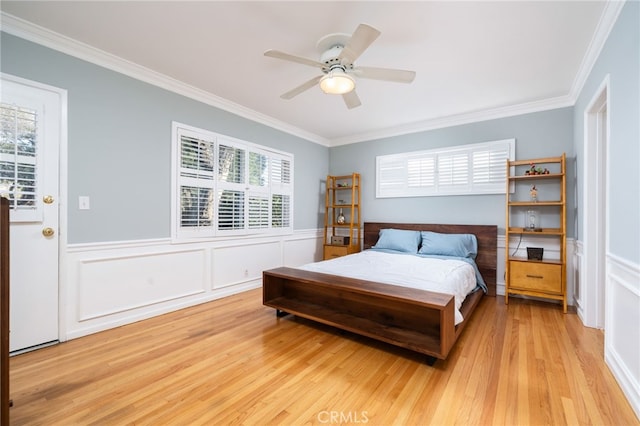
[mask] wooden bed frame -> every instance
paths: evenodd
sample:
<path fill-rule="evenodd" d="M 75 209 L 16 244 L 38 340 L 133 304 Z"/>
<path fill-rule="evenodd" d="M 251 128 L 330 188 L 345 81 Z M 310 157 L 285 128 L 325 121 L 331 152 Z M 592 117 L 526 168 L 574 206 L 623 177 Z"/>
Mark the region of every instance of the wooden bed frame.
<path fill-rule="evenodd" d="M 345 277 L 282 267 L 263 272 L 263 304 L 277 309 L 278 316 L 292 314 L 428 355 L 430 365 L 437 359 L 445 359 L 485 292 L 479 291 L 468 295 L 460 310 L 465 320 L 456 326 L 454 322 L 454 297 L 450 295 Z M 478 254 L 476 262 L 489 290 L 488 295 L 495 296 L 497 255 L 497 225 L 456 225 L 385 223 L 364 223 L 364 250 L 376 244 L 380 229 L 387 228 L 430 231 L 442 233 L 474 233 L 478 241 Z"/>

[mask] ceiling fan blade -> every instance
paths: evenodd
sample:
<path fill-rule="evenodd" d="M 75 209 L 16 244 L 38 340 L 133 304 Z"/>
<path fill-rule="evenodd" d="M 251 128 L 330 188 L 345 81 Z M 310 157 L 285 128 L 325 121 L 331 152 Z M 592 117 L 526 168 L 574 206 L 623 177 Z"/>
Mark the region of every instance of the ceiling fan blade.
<path fill-rule="evenodd" d="M 264 56 L 276 58 L 298 63 L 315 67 L 322 68 L 326 65 L 322 63 L 314 60 L 313 60 L 293 55 L 283 52 L 276 50 L 270 50 L 264 51 Z"/>
<path fill-rule="evenodd" d="M 341 52 L 339 58 L 342 64 L 350 64 L 354 62 L 371 44 L 380 34 L 380 31 L 366 24 L 360 24 L 356 29 L 347 43 Z"/>
<path fill-rule="evenodd" d="M 289 91 L 280 96 L 283 99 L 290 99 L 307 90 L 311 88 L 317 84 L 324 75 L 322 75 L 315 77 L 308 81 Z"/>
<path fill-rule="evenodd" d="M 361 102 L 355 90 L 353 90 L 349 92 L 342 95 L 344 101 L 349 110 L 350 109 L 357 107 L 361 105 Z"/>
<path fill-rule="evenodd" d="M 352 72 L 358 77 L 364 78 L 397 82 L 402 83 L 411 83 L 414 79 L 416 74 L 415 71 L 370 67 L 355 67 Z"/>

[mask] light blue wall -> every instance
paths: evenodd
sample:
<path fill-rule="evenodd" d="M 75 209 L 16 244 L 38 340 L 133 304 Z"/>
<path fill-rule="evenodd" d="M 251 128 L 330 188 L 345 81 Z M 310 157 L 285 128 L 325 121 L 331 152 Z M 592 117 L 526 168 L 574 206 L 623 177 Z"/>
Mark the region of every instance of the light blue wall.
<path fill-rule="evenodd" d="M 1 32 L 1 72 L 66 89 L 68 95 L 68 243 L 78 243 L 163 238 L 170 236 L 171 160 L 171 124 L 173 120 L 294 154 L 294 229 L 315 229 L 322 226 L 319 189 L 328 172 L 328 148 L 319 145 L 143 82 Z M 81 211 L 77 208 L 79 195 L 90 195 L 92 209 Z"/>
<path fill-rule="evenodd" d="M 344 174 L 356 172 L 362 173 L 362 221 L 388 221 L 430 223 L 497 224 L 500 233 L 504 234 L 505 214 L 505 195 L 447 196 L 375 199 L 375 156 L 397 153 L 516 138 L 516 159 L 524 159 L 557 156 L 566 151 L 567 159 L 568 188 L 574 187 L 573 119 L 572 107 L 553 110 L 451 127 L 372 141 L 330 148 L 330 169 L 332 174 Z M 573 190 L 568 190 L 568 223 L 572 223 L 574 201 Z"/>
<path fill-rule="evenodd" d="M 356 171 L 363 174 L 363 220 L 497 224 L 504 233 L 504 195 L 455 196 L 388 199 L 375 199 L 375 156 L 384 154 L 467 144 L 499 139 L 516 138 L 516 154 L 518 159 L 551 156 L 566 152 L 568 169 L 568 236 L 579 239 L 582 222 L 580 203 L 584 189 L 576 175 L 582 172 L 584 109 L 606 75 L 610 74 L 611 156 L 611 252 L 634 261 L 640 261 L 640 127 L 638 76 L 640 72 L 639 2 L 627 2 L 574 107 L 487 121 L 336 147 L 329 149 L 173 93 L 9 35 L 2 33 L 1 71 L 66 89 L 69 94 L 69 155 L 68 159 L 69 243 L 108 241 L 168 237 L 170 230 L 170 127 L 172 119 L 295 154 L 295 187 L 294 226 L 297 230 L 322 227 L 322 183 L 327 173 L 344 174 Z M 92 210 L 77 210 L 78 195 L 91 195 Z"/>
<path fill-rule="evenodd" d="M 574 108 L 574 136 L 578 173 L 582 173 L 584 154 L 584 112 L 607 75 L 610 79 L 608 112 L 610 121 L 609 162 L 609 249 L 611 253 L 639 264 L 640 260 L 640 3 L 636 1 L 627 1 L 621 12 L 611 33 L 582 90 Z M 584 200 L 584 181 L 578 178 L 578 205 Z M 583 222 L 583 211 L 578 208 L 578 237 L 581 237 Z"/>

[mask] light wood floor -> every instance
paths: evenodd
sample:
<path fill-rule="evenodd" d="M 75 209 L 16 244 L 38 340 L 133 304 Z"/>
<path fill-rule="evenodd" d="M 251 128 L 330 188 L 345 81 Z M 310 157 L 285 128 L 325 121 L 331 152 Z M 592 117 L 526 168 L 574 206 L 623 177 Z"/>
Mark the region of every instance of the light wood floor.
<path fill-rule="evenodd" d="M 256 290 L 11 358 L 11 423 L 15 425 L 97 424 L 182 425 L 270 424 L 299 425 L 359 424 L 378 425 L 492 425 L 559 425 L 563 424 L 634 425 L 639 422 L 603 361 L 603 336 L 600 331 L 584 328 L 575 314 L 563 314 L 557 305 L 511 299 L 507 309 L 502 297 L 485 299 L 446 361 L 439 361 L 431 368 L 420 355 L 292 317 L 276 319 L 274 310 L 261 305 L 261 290 Z"/>

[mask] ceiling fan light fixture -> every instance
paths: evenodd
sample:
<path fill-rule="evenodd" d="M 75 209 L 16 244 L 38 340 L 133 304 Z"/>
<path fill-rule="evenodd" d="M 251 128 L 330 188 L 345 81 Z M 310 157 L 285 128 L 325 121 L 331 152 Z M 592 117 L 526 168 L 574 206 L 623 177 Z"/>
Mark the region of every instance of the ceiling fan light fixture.
<path fill-rule="evenodd" d="M 343 71 L 338 69 L 339 70 L 332 70 L 320 79 L 320 87 L 323 92 L 327 94 L 345 94 L 351 92 L 355 87 L 355 79 Z"/>

